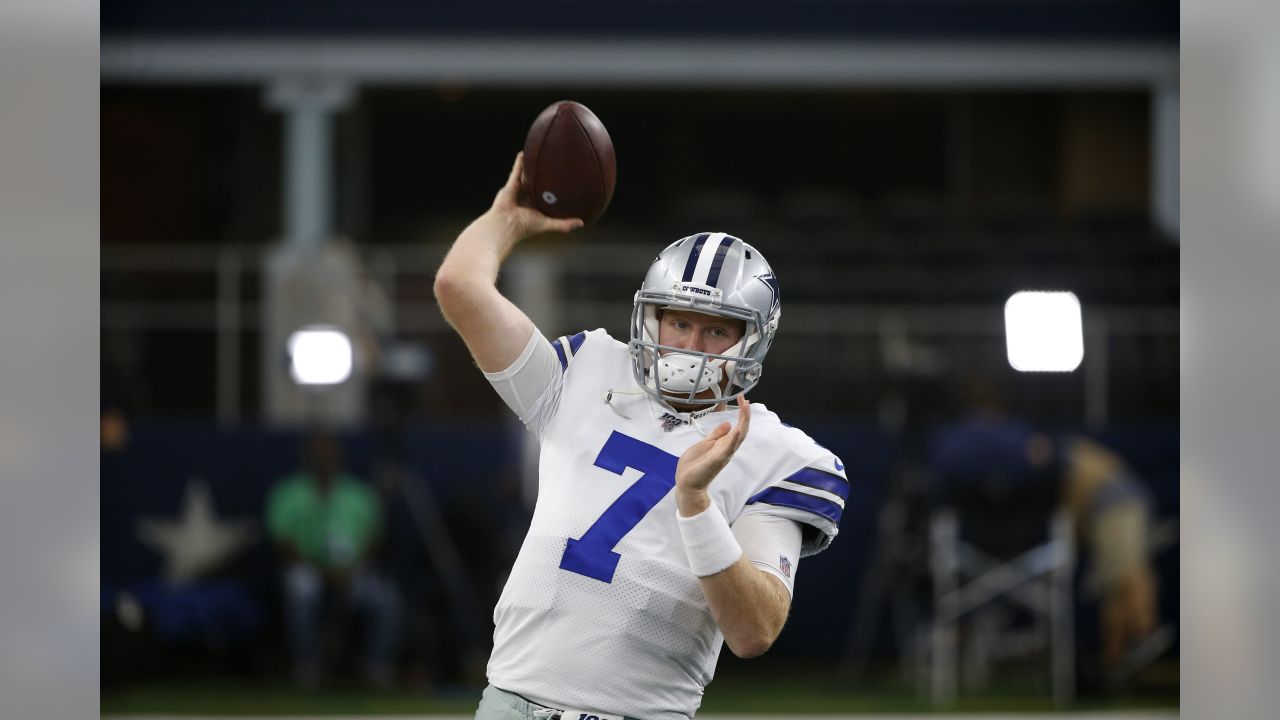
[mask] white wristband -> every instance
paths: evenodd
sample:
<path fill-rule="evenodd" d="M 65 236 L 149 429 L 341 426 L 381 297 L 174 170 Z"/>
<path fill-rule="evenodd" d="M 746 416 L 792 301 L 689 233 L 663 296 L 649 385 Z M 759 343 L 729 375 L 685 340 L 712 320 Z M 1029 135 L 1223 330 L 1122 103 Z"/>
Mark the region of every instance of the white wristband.
<path fill-rule="evenodd" d="M 682 517 L 677 513 L 677 521 L 691 569 L 696 576 L 705 577 L 722 571 L 734 564 L 742 555 L 742 550 L 733 534 L 727 521 L 713 503 L 702 512 L 690 517 Z"/>

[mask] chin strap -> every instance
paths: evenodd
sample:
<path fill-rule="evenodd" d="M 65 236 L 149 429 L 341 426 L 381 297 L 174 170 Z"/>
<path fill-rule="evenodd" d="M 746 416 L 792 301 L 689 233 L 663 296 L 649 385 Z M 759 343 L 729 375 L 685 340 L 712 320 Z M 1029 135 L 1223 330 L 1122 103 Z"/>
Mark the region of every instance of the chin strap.
<path fill-rule="evenodd" d="M 638 396 L 642 396 L 646 394 L 643 389 L 633 390 L 621 390 L 609 389 L 605 394 L 603 400 L 613 411 L 622 417 L 629 420 L 631 417 L 620 410 L 618 406 L 614 404 L 615 395 Z"/>

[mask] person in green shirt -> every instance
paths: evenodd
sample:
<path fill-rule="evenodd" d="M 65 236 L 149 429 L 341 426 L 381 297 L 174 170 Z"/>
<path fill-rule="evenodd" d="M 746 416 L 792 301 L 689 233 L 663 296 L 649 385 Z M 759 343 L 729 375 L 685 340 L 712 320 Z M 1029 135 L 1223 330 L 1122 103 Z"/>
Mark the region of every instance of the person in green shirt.
<path fill-rule="evenodd" d="M 284 563 L 285 614 L 288 624 L 295 680 L 306 687 L 315 687 L 321 679 L 321 640 L 326 607 L 347 607 L 363 615 L 365 632 L 364 669 L 366 680 L 379 687 L 390 684 L 399 601 L 395 588 L 370 562 L 382 532 L 382 506 L 376 490 L 342 468 L 340 441 L 329 433 L 319 432 L 305 439 L 302 469 L 278 481 L 269 496 L 266 508 L 267 527 Z"/>

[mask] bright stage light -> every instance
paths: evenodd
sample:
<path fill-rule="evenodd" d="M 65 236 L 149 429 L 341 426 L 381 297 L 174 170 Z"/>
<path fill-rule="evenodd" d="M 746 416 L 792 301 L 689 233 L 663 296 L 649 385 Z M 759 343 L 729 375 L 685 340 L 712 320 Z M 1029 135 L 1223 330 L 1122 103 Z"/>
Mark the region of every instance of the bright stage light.
<path fill-rule="evenodd" d="M 342 383 L 350 377 L 353 366 L 352 343 L 345 333 L 333 326 L 314 325 L 305 327 L 291 334 L 287 342 L 291 376 L 296 383 L 303 385 L 332 385 Z"/>
<path fill-rule="evenodd" d="M 1081 363 L 1084 355 L 1081 308 L 1078 298 L 1071 292 L 1021 291 L 1012 295 L 1005 304 L 1005 317 L 1008 360 L 1012 367 L 1021 372 L 1066 372 L 1075 370 Z"/>

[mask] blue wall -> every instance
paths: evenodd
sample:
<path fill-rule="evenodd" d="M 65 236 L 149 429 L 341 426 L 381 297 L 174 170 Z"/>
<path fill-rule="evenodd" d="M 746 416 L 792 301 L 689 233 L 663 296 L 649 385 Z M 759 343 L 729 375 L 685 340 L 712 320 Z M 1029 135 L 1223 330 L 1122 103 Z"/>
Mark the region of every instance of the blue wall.
<path fill-rule="evenodd" d="M 188 479 L 198 476 L 208 483 L 219 518 L 260 520 L 264 500 L 274 481 L 298 468 L 299 436 L 247 426 L 230 432 L 211 424 L 143 422 L 133 425 L 131 445 L 121 453 L 104 455 L 102 462 L 102 575 L 105 611 L 119 590 L 153 594 L 168 592 L 156 582 L 163 568 L 160 556 L 137 539 L 136 521 L 144 516 L 172 519 L 178 514 Z M 875 426 L 818 422 L 798 424 L 845 461 L 853 487 L 837 542 L 826 552 L 801 564 L 791 622 L 770 657 L 840 657 L 872 554 L 878 518 L 903 443 Z M 518 503 L 518 474 L 514 444 L 508 425 L 439 425 L 417 427 L 408 434 L 408 461 L 430 487 L 446 514 L 465 506 L 464 518 L 492 512 L 492 528 L 503 535 L 479 545 L 500 574 L 523 534 L 524 514 Z M 1155 497 L 1159 514 L 1166 517 L 1178 512 L 1178 432 L 1175 425 L 1114 428 L 1097 437 L 1126 457 Z M 232 587 L 263 621 L 245 622 L 246 607 L 225 614 L 249 640 L 269 633 L 276 600 L 274 561 L 270 547 L 261 534 L 257 543 L 186 594 L 226 593 Z M 348 466 L 361 476 L 369 477 L 376 439 L 368 433 L 345 436 Z M 1159 559 L 1163 580 L 1162 607 L 1165 617 L 1177 621 L 1177 558 L 1174 552 Z M 416 535 L 401 521 L 389 539 L 411 568 L 423 556 Z M 217 619 L 205 612 L 203 623 L 216 625 Z M 184 637 L 182 630 L 171 629 L 175 643 Z M 475 534 L 455 540 L 475 544 Z M 479 617 L 487 618 L 490 607 L 479 608 Z M 1080 633 L 1092 632 L 1086 621 Z"/>

